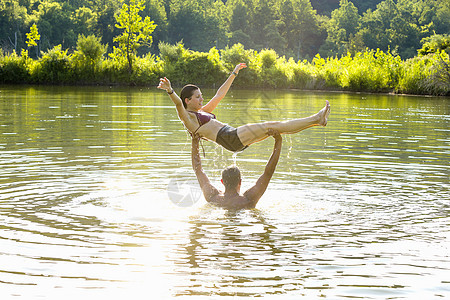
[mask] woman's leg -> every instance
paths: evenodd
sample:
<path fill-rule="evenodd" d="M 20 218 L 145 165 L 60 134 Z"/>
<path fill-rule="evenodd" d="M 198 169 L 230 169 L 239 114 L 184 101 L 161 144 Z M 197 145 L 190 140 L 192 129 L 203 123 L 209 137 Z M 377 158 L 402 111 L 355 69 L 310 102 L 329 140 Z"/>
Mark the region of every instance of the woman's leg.
<path fill-rule="evenodd" d="M 242 144 L 246 146 L 262 140 L 268 137 L 267 132 L 270 128 L 276 130 L 281 134 L 289 134 L 296 133 L 305 129 L 309 128 L 313 126 L 326 126 L 327 122 L 327 118 L 330 112 L 330 106 L 328 100 L 326 106 L 316 114 L 309 117 L 280 122 L 280 121 L 260 123 L 254 124 L 248 124 L 241 126 L 237 128 L 237 133 L 242 143 Z"/>

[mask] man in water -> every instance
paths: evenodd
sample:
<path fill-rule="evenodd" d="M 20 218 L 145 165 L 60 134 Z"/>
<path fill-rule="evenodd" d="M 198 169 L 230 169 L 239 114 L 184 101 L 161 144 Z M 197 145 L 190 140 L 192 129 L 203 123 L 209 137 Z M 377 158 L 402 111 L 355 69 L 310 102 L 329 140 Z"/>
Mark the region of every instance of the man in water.
<path fill-rule="evenodd" d="M 199 153 L 199 142 L 200 138 L 196 135 L 192 140 L 192 165 L 203 193 L 207 202 L 228 209 L 238 210 L 241 209 L 254 208 L 264 193 L 274 172 L 280 156 L 282 141 L 281 135 L 273 130 L 269 130 L 268 134 L 274 137 L 275 141 L 273 152 L 265 168 L 264 172 L 257 181 L 255 185 L 242 194 L 240 193 L 241 183 L 241 176 L 238 167 L 229 167 L 222 172 L 222 177 L 221 181 L 225 187 L 225 192 L 221 192 L 212 185 L 209 179 L 202 169 L 201 161 Z"/>

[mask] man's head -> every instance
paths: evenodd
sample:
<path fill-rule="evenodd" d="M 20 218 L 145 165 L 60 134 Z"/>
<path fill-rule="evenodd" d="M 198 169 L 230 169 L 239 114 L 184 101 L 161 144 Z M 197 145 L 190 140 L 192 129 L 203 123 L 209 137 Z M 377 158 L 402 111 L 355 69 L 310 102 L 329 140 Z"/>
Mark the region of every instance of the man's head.
<path fill-rule="evenodd" d="M 241 176 L 240 171 L 236 166 L 232 166 L 227 168 L 222 171 L 222 177 L 221 181 L 224 185 L 227 191 L 228 190 L 233 190 L 240 186 L 241 182 Z"/>

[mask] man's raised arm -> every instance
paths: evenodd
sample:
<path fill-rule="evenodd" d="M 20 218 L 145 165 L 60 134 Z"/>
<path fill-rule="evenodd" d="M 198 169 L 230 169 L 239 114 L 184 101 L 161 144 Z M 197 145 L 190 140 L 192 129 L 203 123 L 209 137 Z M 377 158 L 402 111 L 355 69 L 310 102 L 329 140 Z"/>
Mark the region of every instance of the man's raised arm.
<path fill-rule="evenodd" d="M 211 184 L 209 179 L 202 169 L 201 161 L 199 151 L 199 143 L 200 137 L 197 135 L 192 137 L 192 151 L 191 155 L 192 157 L 192 166 L 205 198 L 209 203 L 213 197 L 215 196 L 220 192 Z"/>
<path fill-rule="evenodd" d="M 273 130 L 269 130 L 268 134 L 273 136 L 275 140 L 274 147 L 272 154 L 265 168 L 264 172 L 257 181 L 256 184 L 245 192 L 244 195 L 247 199 L 253 202 L 253 206 L 255 206 L 266 190 L 269 183 L 276 168 L 279 158 L 281 152 L 282 140 L 281 136 L 278 132 Z"/>

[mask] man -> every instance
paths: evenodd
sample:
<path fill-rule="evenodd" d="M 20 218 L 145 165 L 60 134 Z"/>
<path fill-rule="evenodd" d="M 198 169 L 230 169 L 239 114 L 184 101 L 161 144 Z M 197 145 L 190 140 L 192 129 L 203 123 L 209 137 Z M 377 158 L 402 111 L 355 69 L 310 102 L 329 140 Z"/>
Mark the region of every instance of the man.
<path fill-rule="evenodd" d="M 240 170 L 236 167 L 229 167 L 222 172 L 222 177 L 221 181 L 225 187 L 225 192 L 221 192 L 212 185 L 209 179 L 202 169 L 201 161 L 199 153 L 199 137 L 195 136 L 192 140 L 192 165 L 203 193 L 206 201 L 215 205 L 228 209 L 238 210 L 239 209 L 254 208 L 264 193 L 274 172 L 280 156 L 282 141 L 281 135 L 277 132 L 271 130 L 267 133 L 275 138 L 275 142 L 273 152 L 265 168 L 264 172 L 257 181 L 255 185 L 242 194 L 240 193 L 241 181 Z"/>

